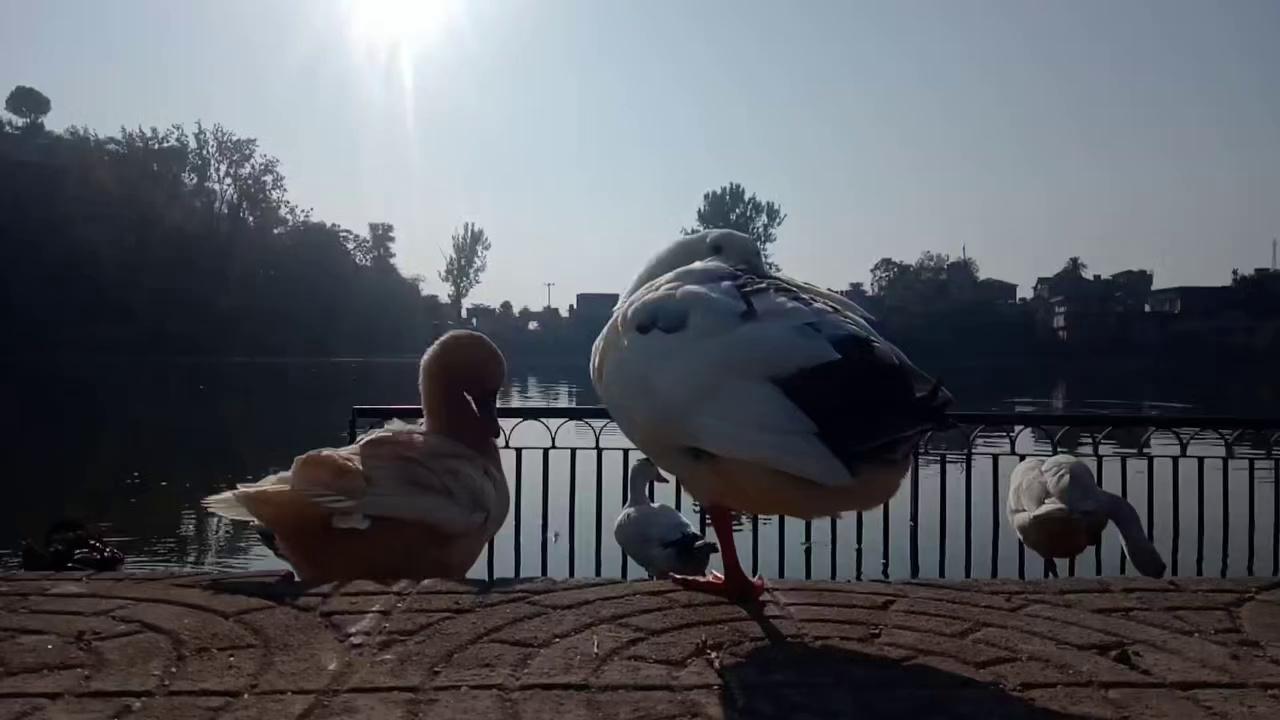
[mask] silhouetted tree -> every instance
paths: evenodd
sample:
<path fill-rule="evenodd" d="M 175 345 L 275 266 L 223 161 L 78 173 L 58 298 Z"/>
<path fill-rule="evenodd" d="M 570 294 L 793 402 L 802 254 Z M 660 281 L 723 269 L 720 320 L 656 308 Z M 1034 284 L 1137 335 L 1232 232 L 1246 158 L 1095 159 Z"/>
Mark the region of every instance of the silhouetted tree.
<path fill-rule="evenodd" d="M 777 239 L 777 230 L 787 217 L 779 205 L 771 201 L 762 201 L 753 193 L 749 195 L 741 184 L 732 182 L 720 188 L 705 192 L 696 214 L 696 222 L 693 228 L 683 228 L 681 233 L 688 234 L 709 229 L 732 229 L 751 236 L 759 246 L 767 266 L 776 271 L 777 265 L 771 260 L 771 246 Z"/>
<path fill-rule="evenodd" d="M 886 257 L 879 260 L 871 269 L 871 291 L 873 295 L 884 296 L 891 285 L 912 271 L 912 266 Z"/>
<path fill-rule="evenodd" d="M 462 303 L 472 290 L 479 285 L 481 276 L 487 268 L 487 254 L 491 246 L 491 242 L 482 228 L 470 222 L 464 222 L 460 231 L 453 232 L 451 253 L 446 259 L 445 269 L 439 273 L 439 279 L 447 285 L 449 302 L 454 306 L 457 319 L 462 319 Z"/>
<path fill-rule="evenodd" d="M 51 111 L 51 100 L 38 90 L 30 86 L 16 85 L 6 98 L 5 105 L 5 110 L 23 120 L 25 127 L 29 129 L 43 126 L 43 120 Z"/>
<path fill-rule="evenodd" d="M 502 317 L 514 318 L 514 308 L 512 303 L 508 300 L 503 300 L 498 307 L 498 315 Z"/>
<path fill-rule="evenodd" d="M 369 236 L 368 234 L 370 256 L 369 263 L 372 267 L 386 270 L 391 267 L 395 254 L 393 247 L 395 243 L 394 228 L 393 224 L 382 222 L 368 224 Z"/>
<path fill-rule="evenodd" d="M 90 351 L 161 354 L 264 354 L 325 355 L 339 353 L 419 352 L 447 316 L 437 297 L 423 297 L 418 284 L 401 276 L 393 264 L 393 227 L 375 222 L 368 238 L 336 225 L 316 221 L 290 204 L 279 162 L 259 150 L 257 142 L 216 125 L 196 124 L 193 133 L 176 124 L 166 129 L 122 129 L 117 136 L 103 137 L 85 127 L 54 134 L 37 125 L 15 133 L 9 123 L 0 128 L 0 198 L 7 211 L 0 213 L 0 320 L 15 345 L 51 353 Z"/>
<path fill-rule="evenodd" d="M 1078 256 L 1071 256 L 1064 264 L 1063 271 L 1074 276 L 1084 276 L 1089 266 Z"/>

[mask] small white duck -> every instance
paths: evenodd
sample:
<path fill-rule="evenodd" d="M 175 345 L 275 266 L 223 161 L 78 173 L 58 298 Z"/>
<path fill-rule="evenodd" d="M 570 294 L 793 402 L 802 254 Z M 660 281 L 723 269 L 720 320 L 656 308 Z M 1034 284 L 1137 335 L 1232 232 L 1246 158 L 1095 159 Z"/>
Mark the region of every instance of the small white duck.
<path fill-rule="evenodd" d="M 382 580 L 464 576 L 506 518 L 511 500 L 495 440 L 501 433 L 496 414 L 496 396 L 506 377 L 506 361 L 496 346 L 481 333 L 455 330 L 444 335 L 426 351 L 420 366 L 420 389 L 425 425 L 394 423 L 366 434 L 350 447 L 317 449 L 296 458 L 291 469 L 207 498 L 202 503 L 212 512 L 232 519 L 255 521 L 265 527 L 264 539 L 274 536 L 274 550 L 288 560 L 304 583 L 346 581 L 360 578 Z"/>
<path fill-rule="evenodd" d="M 1166 565 L 1158 551 L 1146 536 L 1137 512 L 1126 500 L 1098 486 L 1093 473 L 1086 463 L 1070 455 L 1061 454 L 1048 458 L 1030 458 L 1017 465 L 1011 475 L 1008 502 L 1008 516 L 1011 524 L 1025 545 L 1047 559 L 1052 576 L 1058 577 L 1054 558 L 1071 558 L 1098 543 L 1108 522 L 1114 523 L 1121 536 L 1125 553 L 1138 571 L 1144 575 L 1157 578 L 1164 576 Z"/>
<path fill-rule="evenodd" d="M 651 482 L 668 483 L 651 461 L 644 457 L 634 464 L 630 474 L 628 502 L 614 524 L 614 537 L 623 551 L 656 578 L 664 579 L 672 575 L 701 575 L 706 573 L 711 555 L 719 551 L 718 546 L 701 535 L 681 513 L 664 504 L 655 504 L 650 501 L 647 490 Z"/>
<path fill-rule="evenodd" d="M 951 396 L 869 326 L 867 313 L 842 296 L 767 270 L 755 241 L 740 232 L 715 229 L 680 239 L 650 261 L 623 296 L 594 345 L 591 368 L 593 384 L 621 430 L 659 467 L 676 476 L 707 510 L 724 553 L 725 577 L 672 578 L 684 586 L 736 598 L 754 598 L 763 592 L 763 580 L 746 578 L 736 557 L 730 511 L 814 518 L 880 506 L 896 492 L 910 463 L 910 453 L 921 434 L 943 424 Z"/>

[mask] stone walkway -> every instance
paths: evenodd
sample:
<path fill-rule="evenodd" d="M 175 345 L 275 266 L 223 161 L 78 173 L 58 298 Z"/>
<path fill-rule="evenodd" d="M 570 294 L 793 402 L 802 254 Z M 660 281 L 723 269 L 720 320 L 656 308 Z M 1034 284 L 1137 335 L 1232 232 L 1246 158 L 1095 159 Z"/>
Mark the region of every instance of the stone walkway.
<path fill-rule="evenodd" d="M 302 591 L 255 576 L 26 575 L 0 576 L 0 720 L 36 718 L 272 718 L 628 718 L 864 718 L 1157 717 L 1280 718 L 1280 580 L 1149 580 L 919 583 L 773 583 L 762 605 L 750 610 L 653 582 L 531 580 L 487 586 L 442 581 L 388 586 L 364 583 Z"/>

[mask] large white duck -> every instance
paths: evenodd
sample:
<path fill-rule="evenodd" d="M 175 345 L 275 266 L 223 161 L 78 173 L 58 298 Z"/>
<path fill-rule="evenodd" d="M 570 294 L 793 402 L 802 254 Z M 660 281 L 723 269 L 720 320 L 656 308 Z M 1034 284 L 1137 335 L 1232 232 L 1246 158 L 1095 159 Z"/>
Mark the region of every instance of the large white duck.
<path fill-rule="evenodd" d="M 226 518 L 259 522 L 274 536 L 276 548 L 305 582 L 464 576 L 507 517 L 510 497 L 495 440 L 501 433 L 496 414 L 496 396 L 506 377 L 505 359 L 495 345 L 480 333 L 455 330 L 444 335 L 427 350 L 420 364 L 420 389 L 425 425 L 398 423 L 367 433 L 351 446 L 313 450 L 296 458 L 290 470 L 204 499 L 205 508 Z"/>
<path fill-rule="evenodd" d="M 1030 458 L 1017 465 L 1011 475 L 1007 510 L 1010 522 L 1024 544 L 1048 560 L 1051 574 L 1058 576 L 1054 558 L 1072 558 L 1100 541 L 1102 532 L 1110 521 L 1114 523 L 1121 536 L 1125 553 L 1141 574 L 1158 578 L 1164 576 L 1166 565 L 1158 551 L 1145 534 L 1137 512 L 1126 500 L 1098 486 L 1093 473 L 1086 463 L 1070 455 L 1062 454 L 1047 458 Z"/>
<path fill-rule="evenodd" d="M 673 574 L 694 576 L 706 573 L 711 555 L 719 551 L 718 546 L 698 533 L 683 514 L 664 504 L 654 504 L 649 498 L 647 490 L 652 482 L 668 483 L 651 460 L 643 457 L 633 465 L 629 479 L 628 502 L 614 523 L 614 537 L 623 551 L 656 578 L 664 579 Z"/>
<path fill-rule="evenodd" d="M 759 597 L 764 581 L 746 577 L 737 558 L 732 536 L 732 511 L 811 518 L 879 507 L 897 491 L 910 463 L 910 454 L 921 434 L 944 423 L 950 395 L 871 328 L 865 311 L 841 296 L 768 270 L 753 239 L 735 231 L 713 230 L 682 238 L 651 259 L 629 288 L 593 347 L 591 371 L 594 386 L 621 430 L 660 468 L 674 474 L 707 510 L 724 553 L 725 575 L 702 578 L 673 577 L 680 584 L 733 598 Z"/>

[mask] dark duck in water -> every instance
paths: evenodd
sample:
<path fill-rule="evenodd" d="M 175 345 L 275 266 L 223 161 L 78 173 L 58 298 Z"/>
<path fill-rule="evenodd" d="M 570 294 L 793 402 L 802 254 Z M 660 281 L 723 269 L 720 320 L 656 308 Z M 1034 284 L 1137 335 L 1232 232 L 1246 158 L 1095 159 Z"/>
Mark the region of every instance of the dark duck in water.
<path fill-rule="evenodd" d="M 51 525 L 45 535 L 43 549 L 29 540 L 24 540 L 22 547 L 22 566 L 25 571 L 113 571 L 121 568 L 125 560 L 124 555 L 105 541 L 97 532 L 74 520 L 62 520 Z"/>

